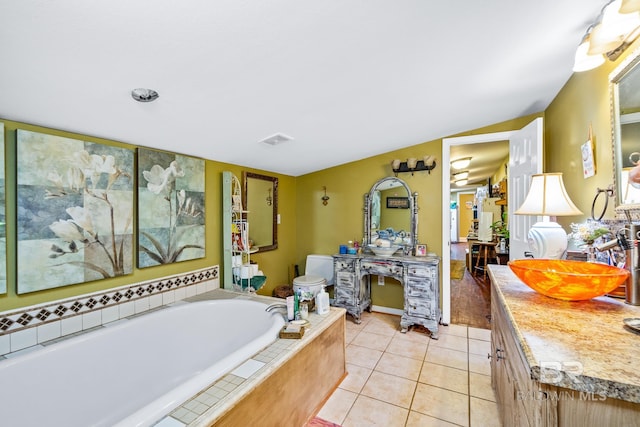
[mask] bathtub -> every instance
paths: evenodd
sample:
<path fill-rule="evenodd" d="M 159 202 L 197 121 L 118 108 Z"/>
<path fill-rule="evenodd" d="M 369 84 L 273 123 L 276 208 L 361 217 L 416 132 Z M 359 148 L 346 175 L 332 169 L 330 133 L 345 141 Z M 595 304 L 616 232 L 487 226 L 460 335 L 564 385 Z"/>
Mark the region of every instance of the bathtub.
<path fill-rule="evenodd" d="M 95 331 L 80 335 L 0 362 L 0 424 L 13 427 L 24 426 L 147 426 L 152 425 L 177 406 L 209 385 L 275 340 L 284 322 L 281 314 L 265 312 L 266 304 L 240 299 L 228 299 L 186 303 L 127 320 L 123 320 Z"/>

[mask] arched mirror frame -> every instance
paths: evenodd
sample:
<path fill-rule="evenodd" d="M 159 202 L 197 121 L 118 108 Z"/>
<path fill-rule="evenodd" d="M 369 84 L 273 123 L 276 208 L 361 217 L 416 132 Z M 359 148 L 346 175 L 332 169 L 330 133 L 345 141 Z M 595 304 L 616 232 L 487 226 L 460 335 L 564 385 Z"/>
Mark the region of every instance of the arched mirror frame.
<path fill-rule="evenodd" d="M 244 209 L 248 211 L 247 216 L 247 221 L 249 224 L 250 236 L 251 234 L 251 213 L 250 206 L 247 206 L 249 192 L 251 191 L 249 187 L 249 179 L 254 179 L 268 181 L 272 183 L 272 194 L 268 197 L 271 197 L 272 219 L 271 223 L 272 229 L 272 241 L 270 245 L 266 245 L 258 246 L 258 252 L 263 252 L 278 249 L 277 232 L 278 195 L 278 178 L 249 172 L 243 172 L 243 179 L 244 183 L 243 188 L 243 199 Z"/>
<path fill-rule="evenodd" d="M 619 84 L 625 77 L 629 76 L 631 71 L 640 71 L 640 68 L 636 68 L 640 62 L 640 47 L 639 47 L 629 54 L 627 58 L 612 71 L 609 76 L 610 107 L 611 115 L 612 140 L 613 170 L 614 187 L 616 191 L 616 212 L 638 212 L 640 209 L 640 204 L 624 204 L 623 195 L 625 190 L 626 182 L 623 182 L 622 175 L 624 163 L 621 134 L 621 116 Z M 640 110 L 640 103 L 638 107 Z"/>
<path fill-rule="evenodd" d="M 363 243 L 365 247 L 372 243 L 371 232 L 371 223 L 372 203 L 376 191 L 385 184 L 399 183 L 405 189 L 409 203 L 410 225 L 410 243 L 402 243 L 404 254 L 415 253 L 415 247 L 417 243 L 418 219 L 418 193 L 412 193 L 407 183 L 401 179 L 396 177 L 386 177 L 376 182 L 372 187 L 369 193 L 365 194 L 364 213 L 364 236 Z"/>

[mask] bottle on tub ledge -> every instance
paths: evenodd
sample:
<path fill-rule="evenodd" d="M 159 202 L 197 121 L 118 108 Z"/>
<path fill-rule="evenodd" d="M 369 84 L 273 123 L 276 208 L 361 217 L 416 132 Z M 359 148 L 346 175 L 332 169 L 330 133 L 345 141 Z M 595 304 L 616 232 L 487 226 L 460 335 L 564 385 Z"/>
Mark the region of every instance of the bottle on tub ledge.
<path fill-rule="evenodd" d="M 326 292 L 324 284 L 321 290 L 316 296 L 316 302 L 315 300 L 316 310 L 317 314 L 321 315 L 325 315 L 329 313 L 329 294 Z"/>

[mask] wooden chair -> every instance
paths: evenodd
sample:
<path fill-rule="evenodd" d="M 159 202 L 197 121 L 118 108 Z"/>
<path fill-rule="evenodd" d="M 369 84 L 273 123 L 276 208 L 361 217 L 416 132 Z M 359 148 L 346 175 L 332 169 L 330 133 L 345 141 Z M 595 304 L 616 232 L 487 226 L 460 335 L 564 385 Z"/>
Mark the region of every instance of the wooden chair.
<path fill-rule="evenodd" d="M 479 246 L 478 256 L 476 260 L 476 264 L 474 268 L 474 277 L 478 271 L 483 270 L 483 278 L 486 279 L 487 273 L 487 266 L 491 258 L 497 262 L 497 258 L 495 250 L 497 242 L 493 241 L 489 242 L 478 241 L 473 243 Z"/>

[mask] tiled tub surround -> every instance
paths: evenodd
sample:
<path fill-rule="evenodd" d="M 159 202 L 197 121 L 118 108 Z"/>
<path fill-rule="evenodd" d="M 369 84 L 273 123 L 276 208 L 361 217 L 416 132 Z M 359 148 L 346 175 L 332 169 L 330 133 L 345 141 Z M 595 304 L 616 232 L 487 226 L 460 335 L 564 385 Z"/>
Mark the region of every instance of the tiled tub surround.
<path fill-rule="evenodd" d="M 309 324 L 302 339 L 279 339 L 174 411 L 156 426 L 160 427 L 249 426 L 302 426 L 315 415 L 346 374 L 345 337 L 345 309 L 331 307 L 329 315 L 319 316 L 314 312 L 309 315 Z M 280 299 L 235 293 L 220 289 L 188 300 L 195 301 L 212 298 L 247 298 L 267 303 L 284 302 Z"/>
<path fill-rule="evenodd" d="M 535 292 L 518 279 L 507 266 L 489 266 L 493 289 L 492 296 L 503 309 L 516 344 L 526 364 L 527 376 L 556 393 L 559 398 L 551 407 L 557 408 L 557 418 L 565 415 L 582 402 L 593 412 L 582 411 L 593 418 L 597 406 L 610 406 L 616 408 L 616 412 L 631 415 L 640 426 L 640 372 L 638 365 L 640 350 L 640 335 L 626 328 L 623 322 L 624 318 L 640 318 L 640 307 L 625 304 L 623 300 L 609 297 L 599 297 L 588 301 L 570 302 L 549 298 Z M 588 396 L 595 397 L 588 402 Z"/>
<path fill-rule="evenodd" d="M 0 362 L 0 384 L 10 384 L 14 386 L 0 388 L 0 417 L 4 425 L 19 426 L 56 425 L 74 427 L 97 426 L 144 427 L 153 425 L 171 410 L 203 389 L 274 341 L 284 323 L 282 316 L 265 312 L 267 304 L 239 299 L 226 299 L 177 304 L 172 307 L 117 322 L 111 325 Z"/>
<path fill-rule="evenodd" d="M 321 405 L 345 374 L 344 333 L 344 310 L 332 308 L 330 314 L 324 317 L 311 313 L 309 320 L 311 325 L 301 340 L 277 340 L 254 355 L 232 371 L 194 395 L 159 422 L 157 426 L 179 426 L 238 425 L 238 414 L 242 418 L 244 413 L 262 420 L 269 416 L 276 416 L 278 420 L 289 419 L 295 425 L 302 424 L 319 409 Z M 283 300 L 219 289 L 218 266 L 210 269 L 141 284 L 112 289 L 107 293 L 98 293 L 0 314 L 0 319 L 10 319 L 11 326 L 0 338 L 22 333 L 29 330 L 37 330 L 36 337 L 41 337 L 40 328 L 48 326 L 41 320 L 33 324 L 23 325 L 15 319 L 31 317 L 43 310 L 52 311 L 61 306 L 66 307 L 86 328 L 70 328 L 66 337 L 57 332 L 50 340 L 37 345 L 19 346 L 20 350 L 0 358 L 0 365 L 11 362 L 14 357 L 30 357 L 29 353 L 59 342 L 72 341 L 76 335 L 89 336 L 94 331 L 115 327 L 124 322 L 116 322 L 121 318 L 147 318 L 146 312 L 164 308 L 156 302 L 164 301 L 166 307 L 185 305 L 194 302 L 222 299 L 247 299 L 269 304 Z M 123 316 L 99 315 L 101 322 L 82 322 L 91 312 L 103 309 L 90 302 L 93 310 L 88 310 L 87 301 L 112 298 L 114 294 L 124 294 L 127 301 L 113 307 Z M 310 361 L 314 362 L 311 369 L 317 369 L 315 381 L 305 381 L 297 387 L 290 387 L 291 376 L 294 371 L 303 377 L 308 374 Z M 9 386 L 8 393 L 19 396 L 34 410 L 33 401 L 23 396 L 35 393 L 30 389 L 23 393 Z M 71 315 L 49 322 L 64 330 L 61 323 Z M 161 299 L 145 297 L 142 289 L 153 297 L 162 288 Z M 310 399 L 300 400 L 300 390 L 305 390 Z M 88 364 L 97 370 L 100 366 L 93 358 Z M 86 306 L 76 313 L 68 307 Z M 120 384 L 121 390 L 128 390 L 128 382 Z M 278 319 L 279 313 L 275 312 L 269 315 Z M 5 401 L 0 400 L 0 412 Z M 134 366 L 145 365 L 143 360 Z M 132 302 L 125 295 L 131 295 Z M 321 352 L 329 351 L 328 356 Z"/>
<path fill-rule="evenodd" d="M 141 313 L 219 288 L 219 265 L 190 272 L 106 290 L 10 311 L 0 312 L 0 359 L 6 354 L 18 351 L 62 337 L 100 326 L 107 323 Z"/>

